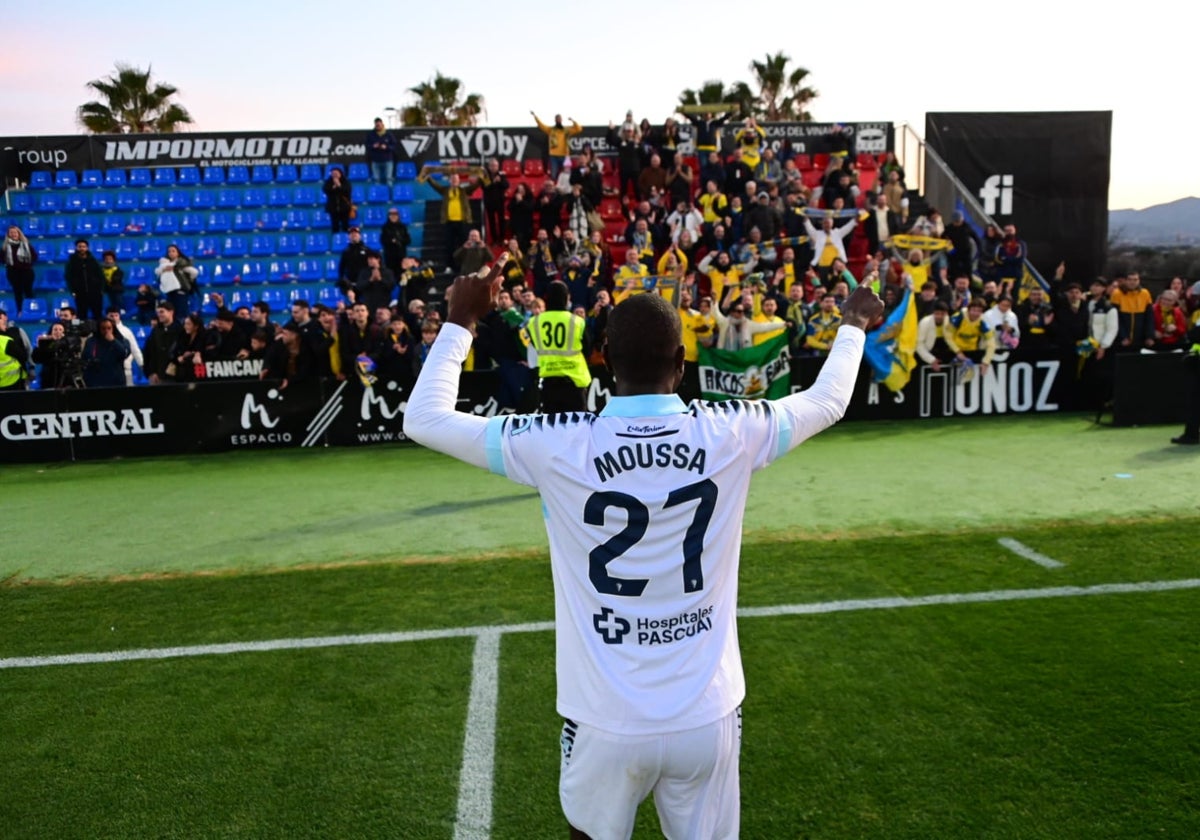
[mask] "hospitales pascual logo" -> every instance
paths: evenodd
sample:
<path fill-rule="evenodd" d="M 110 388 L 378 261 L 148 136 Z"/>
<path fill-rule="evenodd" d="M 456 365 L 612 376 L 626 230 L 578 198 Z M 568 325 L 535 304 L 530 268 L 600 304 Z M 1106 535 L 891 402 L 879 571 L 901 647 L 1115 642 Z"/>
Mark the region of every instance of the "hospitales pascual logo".
<path fill-rule="evenodd" d="M 400 139 L 400 144 L 409 158 L 415 159 L 428 148 L 432 141 L 432 135 L 423 133 L 412 133 Z"/>

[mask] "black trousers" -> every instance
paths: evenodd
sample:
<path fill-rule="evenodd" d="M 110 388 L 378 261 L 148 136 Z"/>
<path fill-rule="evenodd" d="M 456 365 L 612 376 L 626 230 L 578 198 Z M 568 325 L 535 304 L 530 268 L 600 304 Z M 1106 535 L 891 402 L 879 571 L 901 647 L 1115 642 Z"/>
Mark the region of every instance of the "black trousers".
<path fill-rule="evenodd" d="M 540 411 L 545 414 L 568 412 L 581 412 L 586 410 L 586 389 L 580 388 L 570 379 L 566 377 L 548 377 L 540 380 Z"/>

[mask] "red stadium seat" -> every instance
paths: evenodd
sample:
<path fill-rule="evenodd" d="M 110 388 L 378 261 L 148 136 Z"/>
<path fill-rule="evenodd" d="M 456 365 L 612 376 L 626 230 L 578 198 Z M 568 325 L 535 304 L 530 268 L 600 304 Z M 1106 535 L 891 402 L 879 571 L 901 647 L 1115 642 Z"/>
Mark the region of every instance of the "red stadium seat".
<path fill-rule="evenodd" d="M 524 161 L 524 172 L 527 177 L 538 177 L 544 175 L 545 171 L 543 163 L 541 159 L 529 159 Z"/>
<path fill-rule="evenodd" d="M 828 165 L 830 157 L 829 153 L 817 153 L 813 155 L 813 168 L 818 169 L 823 171 Z"/>
<path fill-rule="evenodd" d="M 519 177 L 522 173 L 521 164 L 518 160 L 506 159 L 501 163 L 501 170 L 504 175 L 509 178 Z"/>
<path fill-rule="evenodd" d="M 858 184 L 863 193 L 870 192 L 874 187 L 877 180 L 878 174 L 877 170 L 873 169 L 860 169 L 858 176 Z"/>
<path fill-rule="evenodd" d="M 866 153 L 858 153 L 856 160 L 856 165 L 861 170 L 874 170 L 878 168 L 877 161 L 873 155 Z"/>
<path fill-rule="evenodd" d="M 811 157 L 807 154 L 796 154 L 793 158 L 798 169 L 803 170 L 811 168 L 812 164 Z"/>
<path fill-rule="evenodd" d="M 823 170 L 815 169 L 804 169 L 801 174 L 803 184 L 810 189 L 814 189 L 822 185 L 824 174 Z"/>

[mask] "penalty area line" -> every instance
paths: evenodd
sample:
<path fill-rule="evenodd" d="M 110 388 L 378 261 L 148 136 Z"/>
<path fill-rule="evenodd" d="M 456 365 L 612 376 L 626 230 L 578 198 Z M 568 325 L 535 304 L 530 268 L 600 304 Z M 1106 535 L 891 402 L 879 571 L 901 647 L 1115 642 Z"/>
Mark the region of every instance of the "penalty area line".
<path fill-rule="evenodd" d="M 257 652 L 381 644 L 468 637 L 476 638 L 482 635 L 552 631 L 554 627 L 552 621 L 521 624 L 452 628 L 432 630 L 304 638 L 289 638 L 260 641 L 40 656 L 0 658 L 0 670 L 67 665 L 92 664 Z M 822 614 L 840 612 L 1015 601 L 1125 594 L 1135 594 L 1200 589 L 1200 578 L 1174 580 L 1102 584 L 1088 586 L 1062 586 L 1033 589 L 996 590 L 923 596 L 841 600 L 803 604 L 742 608 L 737 611 L 740 618 Z"/>
<path fill-rule="evenodd" d="M 998 544 L 1010 551 L 1047 569 L 1063 568 L 1065 564 L 1038 552 L 1015 539 L 1007 537 L 997 539 Z"/>

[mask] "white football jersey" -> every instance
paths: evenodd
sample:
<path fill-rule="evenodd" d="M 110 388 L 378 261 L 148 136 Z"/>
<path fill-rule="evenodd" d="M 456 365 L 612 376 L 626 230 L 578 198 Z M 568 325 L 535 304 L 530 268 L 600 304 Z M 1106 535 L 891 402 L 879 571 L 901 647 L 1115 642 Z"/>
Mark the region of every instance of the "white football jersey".
<path fill-rule="evenodd" d="M 614 397 L 600 414 L 510 415 L 485 421 L 450 411 L 459 365 L 470 343 L 469 332 L 442 330 L 409 403 L 404 429 L 418 441 L 539 490 L 548 533 L 555 594 L 558 711 L 564 717 L 621 735 L 661 734 L 710 724 L 733 711 L 744 699 L 744 680 L 736 631 L 737 580 L 744 509 L 751 473 L 841 418 L 848 403 L 862 354 L 863 331 L 844 326 L 817 382 L 809 390 L 777 401 L 683 402 L 674 394 Z"/>

